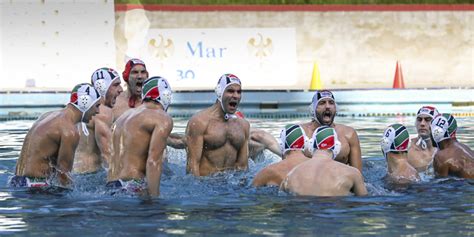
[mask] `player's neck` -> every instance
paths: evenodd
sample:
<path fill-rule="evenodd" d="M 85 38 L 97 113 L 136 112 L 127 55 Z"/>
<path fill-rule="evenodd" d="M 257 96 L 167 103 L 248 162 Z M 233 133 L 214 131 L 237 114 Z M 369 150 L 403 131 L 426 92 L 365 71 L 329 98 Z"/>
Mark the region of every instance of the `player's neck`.
<path fill-rule="evenodd" d="M 439 146 L 441 150 L 449 147 L 453 145 L 455 141 L 454 139 L 447 139 L 445 140 L 444 140 L 438 143 Z"/>
<path fill-rule="evenodd" d="M 82 112 L 73 105 L 68 103 L 65 109 L 66 113 L 66 117 L 74 124 L 81 122 L 82 116 Z"/>
<path fill-rule="evenodd" d="M 313 154 L 312 159 L 324 159 L 329 160 L 327 159 L 331 160 L 333 159 L 332 156 L 332 152 L 328 150 L 321 150 L 317 149 L 319 150 L 315 150 Z"/>
<path fill-rule="evenodd" d="M 328 125 L 324 124 L 320 124 L 316 119 L 314 119 L 311 124 L 313 125 L 311 126 L 315 129 L 322 126 L 335 127 L 335 123 L 333 121 L 332 123 Z"/>
<path fill-rule="evenodd" d="M 419 135 L 418 138 L 419 141 L 420 139 L 424 141 L 425 142 L 427 147 L 426 148 L 426 149 L 430 149 L 434 147 L 430 138 L 431 137 L 425 138 L 423 138 L 423 137 Z"/>
<path fill-rule="evenodd" d="M 150 109 L 159 110 L 164 110 L 164 109 L 161 103 L 154 101 L 144 101 L 143 104 L 146 108 Z"/>
<path fill-rule="evenodd" d="M 223 119 L 224 121 L 224 117 L 225 113 L 223 109 L 219 100 L 215 100 L 217 101 L 211 106 L 211 111 L 219 117 Z"/>
<path fill-rule="evenodd" d="M 303 157 L 303 158 L 305 157 L 303 151 L 301 150 L 290 150 L 289 152 L 288 150 L 284 157 L 284 160 L 294 161 L 298 161 L 299 160 Z"/>

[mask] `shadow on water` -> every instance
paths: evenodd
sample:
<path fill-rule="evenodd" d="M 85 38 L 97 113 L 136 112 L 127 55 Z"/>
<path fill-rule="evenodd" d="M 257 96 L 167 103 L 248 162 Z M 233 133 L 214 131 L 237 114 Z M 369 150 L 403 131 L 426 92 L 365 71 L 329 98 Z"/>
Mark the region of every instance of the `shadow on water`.
<path fill-rule="evenodd" d="M 104 186 L 107 173 L 103 172 L 87 175 L 74 175 L 75 186 L 73 191 L 63 192 L 52 190 L 37 192 L 9 188 L 5 185 L 13 172 L 23 139 L 31 122 L 0 123 L 2 144 L 0 148 L 0 235 L 26 233 L 33 236 L 56 235 L 80 236 L 97 235 L 105 236 L 168 235 L 180 234 L 213 235 L 229 234 L 250 235 L 426 235 L 474 235 L 474 181 L 454 178 L 436 179 L 430 173 L 422 174 L 422 182 L 404 187 L 390 188 L 382 181 L 387 169 L 379 147 L 380 136 L 385 126 L 401 118 L 337 118 L 342 122 L 354 127 L 359 133 L 363 157 L 363 172 L 369 193 L 368 197 L 297 197 L 281 192 L 275 187 L 256 188 L 251 187 L 252 178 L 263 168 L 281 159 L 266 150 L 255 161 L 249 161 L 249 172 L 227 172 L 201 178 L 196 178 L 185 173 L 186 151 L 167 148 L 167 161 L 163 170 L 160 198 L 152 199 L 126 195 L 110 196 Z M 280 119 L 255 122 L 257 127 L 269 131 L 276 137 L 284 124 L 296 121 Z M 472 148 L 474 140 L 472 136 L 474 122 L 460 118 L 458 124 L 468 123 L 458 132 Z M 183 132 L 185 121 L 177 121 L 178 132 Z M 415 119 L 403 118 L 406 125 Z"/>

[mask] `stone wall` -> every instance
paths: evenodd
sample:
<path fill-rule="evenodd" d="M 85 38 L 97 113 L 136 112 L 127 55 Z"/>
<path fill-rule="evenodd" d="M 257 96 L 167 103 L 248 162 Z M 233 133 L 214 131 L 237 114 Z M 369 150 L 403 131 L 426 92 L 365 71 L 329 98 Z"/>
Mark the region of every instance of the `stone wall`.
<path fill-rule="evenodd" d="M 314 63 L 318 63 L 323 87 L 331 89 L 392 88 L 397 59 L 401 63 L 405 86 L 409 88 L 447 88 L 474 87 L 474 11 L 295 11 L 155 11 L 137 9 L 125 11 L 116 11 L 115 41 L 117 48 L 117 68 L 122 71 L 126 52 L 141 43 L 148 29 L 163 28 L 244 28 L 253 27 L 257 28 L 288 27 L 296 29 L 297 73 L 298 83 L 288 89 L 309 89 Z M 270 77 L 264 79 L 270 81 Z"/>

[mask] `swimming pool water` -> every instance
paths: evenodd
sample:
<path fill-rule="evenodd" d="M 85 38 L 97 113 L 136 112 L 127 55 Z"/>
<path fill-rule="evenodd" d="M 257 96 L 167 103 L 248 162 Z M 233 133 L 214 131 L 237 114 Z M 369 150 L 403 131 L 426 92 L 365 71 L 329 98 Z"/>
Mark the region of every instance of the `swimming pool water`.
<path fill-rule="evenodd" d="M 16 163 L 24 137 L 33 121 L 16 121 L 0 122 L 0 235 L 18 235 L 41 236 L 49 235 L 82 236 L 98 235 L 103 236 L 205 235 L 376 235 L 394 236 L 407 235 L 440 235 L 469 236 L 474 235 L 474 180 L 452 178 L 436 179 L 430 174 L 422 174 L 422 182 L 410 186 L 392 190 L 385 186 L 382 179 L 386 171 L 385 161 L 380 151 L 379 142 L 383 131 L 387 125 L 398 122 L 408 127 L 410 134 L 415 135 L 414 117 L 337 117 L 336 122 L 354 127 L 359 134 L 363 159 L 363 173 L 369 193 L 368 197 L 294 197 L 281 192 L 276 188 L 253 188 L 250 184 L 257 171 L 280 159 L 267 151 L 259 156 L 256 162 L 249 161 L 249 172 L 229 172 L 199 179 L 185 174 L 185 151 L 167 148 L 169 161 L 162 176 L 160 198 L 151 200 L 122 195 L 112 196 L 106 194 L 104 187 L 105 172 L 86 176 L 75 175 L 75 191 L 63 194 L 30 193 L 24 190 L 7 187 L 8 178 L 13 175 Z M 298 123 L 306 120 L 302 119 L 250 119 L 252 127 L 261 128 L 277 136 L 281 127 L 288 123 Z M 474 149 L 474 122 L 472 118 L 458 118 L 458 139 Z M 174 132 L 184 132 L 186 120 L 175 120 Z"/>

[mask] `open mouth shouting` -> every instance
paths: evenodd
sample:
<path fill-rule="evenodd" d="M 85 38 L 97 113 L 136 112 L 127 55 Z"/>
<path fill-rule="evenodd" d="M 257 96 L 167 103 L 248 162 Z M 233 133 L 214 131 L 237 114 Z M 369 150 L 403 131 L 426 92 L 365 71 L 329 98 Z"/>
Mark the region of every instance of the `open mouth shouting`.
<path fill-rule="evenodd" d="M 329 110 L 325 110 L 325 111 L 318 113 L 317 116 L 318 121 L 322 124 L 320 125 L 325 125 L 330 126 L 333 122 L 334 117 L 334 113 Z"/>
<path fill-rule="evenodd" d="M 324 111 L 323 114 L 323 119 L 325 122 L 332 123 L 333 115 L 331 111 Z"/>
<path fill-rule="evenodd" d="M 232 101 L 228 103 L 228 105 L 229 111 L 227 112 L 234 113 L 237 111 L 238 106 L 238 102 L 234 101 Z"/>
<path fill-rule="evenodd" d="M 141 94 L 142 90 L 143 82 L 141 81 L 137 81 L 135 86 L 136 88 L 136 90 L 137 94 Z"/>

